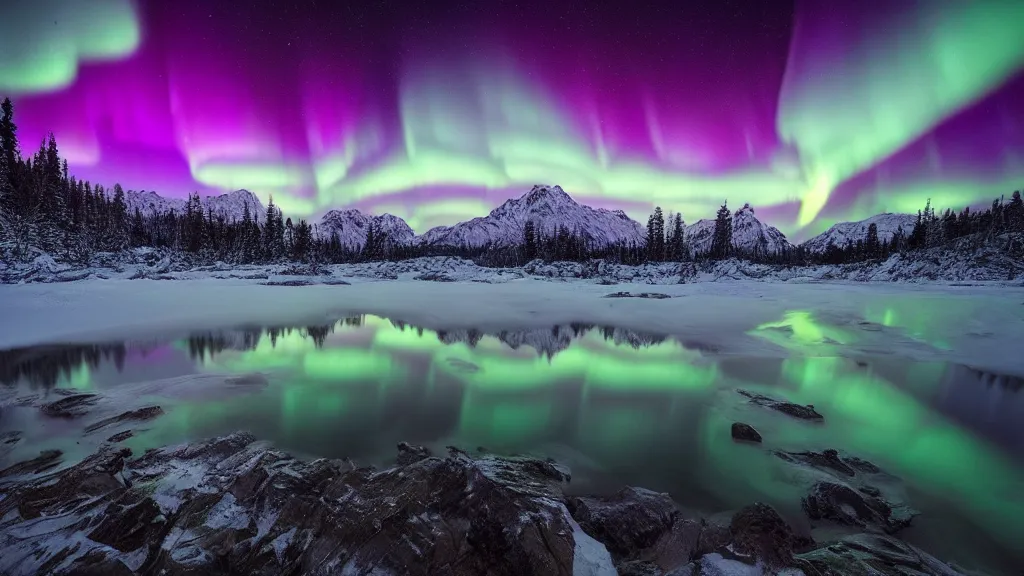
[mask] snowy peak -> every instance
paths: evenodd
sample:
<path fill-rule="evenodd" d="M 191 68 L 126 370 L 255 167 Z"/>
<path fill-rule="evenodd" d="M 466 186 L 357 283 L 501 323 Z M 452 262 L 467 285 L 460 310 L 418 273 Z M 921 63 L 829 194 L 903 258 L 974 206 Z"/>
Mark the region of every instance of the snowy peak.
<path fill-rule="evenodd" d="M 831 243 L 840 248 L 844 247 L 847 243 L 865 239 L 870 225 L 875 224 L 877 229 L 879 242 L 885 242 L 890 241 L 898 229 L 902 229 L 904 236 L 910 236 L 916 222 L 916 215 L 904 214 L 882 213 L 864 220 L 855 222 L 844 222 L 836 224 L 823 233 L 804 242 L 803 246 L 810 252 L 819 253 L 824 252 Z"/>
<path fill-rule="evenodd" d="M 349 248 L 358 249 L 365 245 L 368 232 L 371 225 L 378 231 L 384 234 L 390 244 L 409 244 L 415 235 L 413 231 L 403 219 L 388 213 L 379 216 L 367 215 L 356 209 L 343 209 L 341 210 L 331 210 L 324 214 L 320 222 L 321 232 L 327 236 L 337 234 L 342 244 Z"/>
<path fill-rule="evenodd" d="M 211 211 L 216 216 L 223 216 L 227 222 L 242 220 L 246 206 L 254 220 L 261 221 L 265 219 L 266 209 L 253 193 L 245 189 L 241 189 L 236 191 L 216 196 L 209 196 L 201 199 L 204 209 Z"/>
<path fill-rule="evenodd" d="M 744 253 L 775 254 L 789 249 L 793 246 L 778 229 L 772 226 L 762 223 L 755 215 L 754 209 L 748 204 L 747 203 L 733 214 L 733 245 L 736 250 Z"/>
<path fill-rule="evenodd" d="M 639 223 L 632 220 L 620 210 L 595 209 L 578 203 L 559 186 L 536 185 L 521 197 L 509 200 L 490 212 L 488 216 L 453 225 L 434 228 L 417 238 L 418 242 L 430 245 L 482 247 L 488 245 L 499 248 L 517 245 L 523 241 L 523 232 L 526 222 L 532 222 L 540 235 L 551 235 L 563 227 L 579 233 L 594 246 L 606 246 L 621 241 L 643 244 L 645 236 L 644 229 Z"/>
<path fill-rule="evenodd" d="M 201 198 L 201 202 L 204 211 L 211 210 L 215 216 L 222 216 L 229 222 L 243 219 L 244 207 L 248 205 L 252 218 L 257 221 L 262 221 L 265 217 L 266 209 L 255 195 L 247 190 L 242 189 L 229 193 Z M 187 199 L 181 198 L 164 198 L 154 191 L 129 191 L 125 193 L 126 202 L 129 213 L 133 213 L 137 207 L 144 217 L 152 216 L 172 210 L 179 214 L 185 211 Z"/>
<path fill-rule="evenodd" d="M 740 252 L 747 253 L 774 254 L 793 247 L 792 245 L 777 228 L 763 223 L 756 217 L 754 208 L 748 203 L 733 213 L 733 247 Z M 702 219 L 686 228 L 687 241 L 693 254 L 702 254 L 710 251 L 714 233 L 715 221 L 710 219 Z"/>

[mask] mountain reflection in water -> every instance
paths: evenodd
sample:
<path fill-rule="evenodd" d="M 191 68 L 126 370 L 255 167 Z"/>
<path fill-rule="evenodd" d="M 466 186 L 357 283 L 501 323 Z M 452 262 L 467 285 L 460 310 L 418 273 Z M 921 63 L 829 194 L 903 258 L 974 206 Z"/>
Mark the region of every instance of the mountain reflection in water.
<path fill-rule="evenodd" d="M 197 334 L 174 342 L 42 347 L 0 352 L 0 381 L 23 394 L 57 387 L 102 391 L 142 381 L 201 373 L 266 374 L 271 385 L 249 396 L 189 402 L 156 399 L 168 412 L 126 443 L 135 450 L 246 429 L 288 451 L 314 456 L 343 457 L 378 464 L 393 456 L 397 441 L 550 455 L 574 468 L 573 491 L 609 491 L 630 484 L 668 492 L 684 506 L 714 512 L 764 499 L 796 516 L 803 485 L 770 450 L 837 449 L 870 460 L 905 481 L 910 502 L 924 513 L 907 538 L 946 548 L 957 541 L 949 559 L 1001 558 L 1006 562 L 1024 561 L 1024 439 L 1024 399 L 1019 378 L 989 374 L 956 365 L 821 355 L 849 342 L 849 334 L 800 310 L 750 332 L 794 351 L 789 359 L 715 358 L 706 347 L 679 338 L 580 324 L 530 330 L 429 330 L 373 316 L 353 317 L 322 326 L 245 329 Z M 734 391 L 739 387 L 813 406 L 825 416 L 825 424 L 809 424 L 750 404 Z M 728 430 L 734 420 L 752 424 L 766 439 L 763 447 L 735 444 Z M 57 441 L 40 432 L 33 448 Z"/>

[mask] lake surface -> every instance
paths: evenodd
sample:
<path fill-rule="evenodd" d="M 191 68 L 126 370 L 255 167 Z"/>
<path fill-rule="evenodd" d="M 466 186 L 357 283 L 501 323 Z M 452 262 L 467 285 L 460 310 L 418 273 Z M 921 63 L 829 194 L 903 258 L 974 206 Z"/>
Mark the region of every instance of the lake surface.
<path fill-rule="evenodd" d="M 1024 380 L 956 365 L 913 362 L 892 357 L 851 359 L 829 353 L 844 342 L 842 333 L 798 310 L 751 333 L 793 351 L 788 359 L 721 357 L 685 339 L 598 326 L 572 325 L 488 333 L 472 330 L 432 331 L 373 316 L 352 317 L 323 326 L 241 329 L 199 334 L 178 340 L 32 348 L 0 352 L 0 431 L 20 430 L 23 439 L 0 455 L 0 468 L 49 448 L 61 448 L 73 459 L 90 452 L 113 430 L 87 441 L 80 430 L 90 417 L 70 421 L 42 417 L 37 407 L 18 405 L 17 399 L 34 395 L 57 400 L 65 388 L 93 392 L 128 403 L 160 404 L 167 413 L 158 419 L 131 426 L 137 434 L 123 443 L 136 451 L 245 429 L 285 450 L 304 456 L 348 457 L 362 464 L 385 465 L 393 460 L 400 440 L 441 449 L 446 445 L 549 456 L 573 468 L 572 493 L 606 493 L 631 484 L 669 493 L 684 507 L 712 515 L 760 500 L 775 504 L 798 528 L 809 526 L 798 506 L 807 482 L 793 466 L 770 454 L 770 450 L 834 449 L 869 460 L 901 479 L 893 483 L 922 515 L 900 536 L 945 560 L 996 573 L 1017 573 L 1024 559 Z M 815 406 L 826 422 L 807 423 L 747 402 L 738 388 Z M 764 437 L 763 447 L 734 443 L 729 430 L 735 420 L 752 424 Z M 225 386 L 223 375 L 245 376 L 265 374 L 262 386 Z"/>

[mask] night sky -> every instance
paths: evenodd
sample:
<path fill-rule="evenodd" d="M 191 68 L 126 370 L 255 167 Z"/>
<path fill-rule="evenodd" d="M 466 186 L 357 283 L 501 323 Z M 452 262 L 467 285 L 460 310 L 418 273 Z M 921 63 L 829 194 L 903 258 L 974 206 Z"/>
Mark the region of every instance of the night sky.
<path fill-rule="evenodd" d="M 30 151 L 52 130 L 76 177 L 174 196 L 248 188 L 266 201 L 271 195 L 289 216 L 316 216 L 329 208 L 352 207 L 402 216 L 418 231 L 480 215 L 537 183 L 558 184 L 582 203 L 625 210 L 642 222 L 655 204 L 681 213 L 688 222 L 710 217 L 724 199 L 735 208 L 748 201 L 761 217 L 800 240 L 838 221 L 863 218 L 882 211 L 917 211 L 929 197 L 940 208 L 980 204 L 1024 186 L 1024 3 L 1017 0 L 899 0 L 615 2 L 382 1 L 40 0 L 7 0 L 0 11 L 0 93 L 13 96 L 23 149 Z"/>

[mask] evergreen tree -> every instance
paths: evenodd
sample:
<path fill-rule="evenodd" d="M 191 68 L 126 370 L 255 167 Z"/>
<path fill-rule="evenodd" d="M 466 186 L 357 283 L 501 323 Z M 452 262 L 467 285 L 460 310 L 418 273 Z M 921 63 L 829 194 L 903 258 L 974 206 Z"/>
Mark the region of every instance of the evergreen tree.
<path fill-rule="evenodd" d="M 17 135 L 17 127 L 13 119 L 14 107 L 10 98 L 5 98 L 0 107 L 1 114 L 0 115 L 0 151 L 5 156 L 7 169 L 9 170 L 8 177 L 14 179 L 16 175 L 14 173 L 20 161 L 19 145 Z M 12 185 L 17 185 L 17 182 L 12 181 Z"/>
<path fill-rule="evenodd" d="M 711 258 L 716 259 L 722 259 L 727 258 L 731 255 L 733 250 L 732 243 L 732 216 L 727 206 L 727 201 L 717 211 L 710 253 Z"/>
<path fill-rule="evenodd" d="M 685 237 L 684 223 L 680 213 L 676 213 L 672 219 L 672 230 L 671 235 L 672 241 L 669 250 L 670 254 L 669 258 L 673 261 L 678 262 L 682 262 L 688 260 L 688 250 Z"/>
<path fill-rule="evenodd" d="M 653 261 L 659 262 L 665 260 L 665 225 L 664 216 L 661 207 L 655 207 L 653 218 L 654 228 L 654 237 L 655 245 L 653 248 Z"/>
<path fill-rule="evenodd" d="M 537 258 L 538 249 L 536 227 L 532 220 L 527 220 L 524 226 L 524 259 L 528 262 Z"/>
<path fill-rule="evenodd" d="M 1006 209 L 1008 214 L 1009 225 L 1012 230 L 1019 232 L 1024 232 L 1024 202 L 1022 199 L 1020 191 L 1014 191 L 1008 204 Z"/>
<path fill-rule="evenodd" d="M 648 219 L 646 230 L 646 253 L 645 260 L 649 261 L 653 261 L 654 246 L 656 245 L 655 235 L 656 233 L 656 227 L 653 212 Z"/>
<path fill-rule="evenodd" d="M 310 255 L 313 239 L 311 226 L 304 220 L 300 220 L 298 226 L 294 228 L 293 239 L 291 247 L 293 259 L 299 261 L 306 261 Z M 289 218 L 288 223 L 292 223 Z"/>
<path fill-rule="evenodd" d="M 878 236 L 877 224 L 873 222 L 868 227 L 864 244 L 865 256 L 868 258 L 877 258 L 881 256 L 881 247 Z"/>

